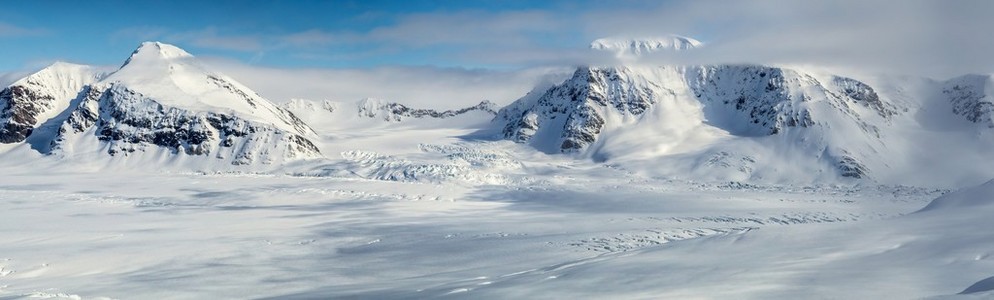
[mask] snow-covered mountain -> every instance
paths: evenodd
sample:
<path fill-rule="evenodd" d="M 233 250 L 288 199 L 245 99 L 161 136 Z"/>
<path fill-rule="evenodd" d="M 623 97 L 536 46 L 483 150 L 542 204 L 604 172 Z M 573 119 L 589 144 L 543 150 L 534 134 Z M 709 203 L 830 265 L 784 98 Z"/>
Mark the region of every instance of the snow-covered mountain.
<path fill-rule="evenodd" d="M 69 107 L 70 101 L 76 97 L 83 87 L 96 82 L 106 74 L 92 67 L 61 62 L 56 63 L 17 81 L 0 91 L 0 143 L 16 143 L 24 141 L 41 123 Z"/>
<path fill-rule="evenodd" d="M 816 181 L 842 177 L 884 179 L 916 168 L 905 147 L 926 148 L 932 136 L 918 124 L 918 112 L 909 111 L 930 95 L 914 94 L 912 102 L 888 101 L 869 84 L 847 77 L 788 68 L 744 65 L 715 66 L 611 67 L 580 67 L 571 78 L 546 90 L 533 92 L 501 110 L 495 120 L 504 138 L 530 145 L 546 153 L 571 153 L 596 160 L 625 165 L 659 175 L 713 180 Z M 939 113 L 939 118 L 952 118 L 956 113 L 978 123 L 989 122 L 989 102 L 985 102 L 983 79 L 967 84 L 947 85 L 946 94 L 954 94 L 952 109 Z M 970 156 L 993 156 L 981 149 L 993 139 L 984 136 L 962 141 L 970 146 Z M 915 155 L 928 156 L 926 151 Z"/>
<path fill-rule="evenodd" d="M 666 35 L 668 36 L 641 38 L 615 37 L 607 37 L 594 40 L 589 46 L 591 49 L 615 53 L 616 57 L 625 57 L 638 56 L 643 54 L 664 51 L 678 51 L 689 50 L 702 47 L 703 43 L 695 39 L 688 37 L 676 35 Z"/>
<path fill-rule="evenodd" d="M 338 159 L 335 154 L 369 151 L 402 156 L 404 151 L 422 149 L 418 143 L 403 143 L 413 137 L 454 142 L 479 138 L 477 130 L 498 130 L 503 138 L 528 145 L 546 154 L 562 154 L 602 163 L 651 176 L 700 180 L 783 182 L 819 182 L 850 178 L 902 184 L 912 173 L 919 182 L 932 183 L 943 174 L 958 174 L 946 182 L 994 177 L 994 172 L 975 163 L 994 158 L 989 149 L 994 146 L 994 105 L 990 99 L 991 75 L 970 75 L 942 81 L 919 78 L 882 77 L 867 81 L 809 69 L 750 65 L 680 66 L 642 66 L 635 63 L 612 67 L 582 67 L 560 84 L 541 86 L 503 109 L 488 101 L 458 109 L 438 110 L 373 99 L 350 102 L 294 100 L 276 105 L 225 75 L 210 70 L 190 54 L 172 45 L 149 42 L 142 44 L 118 70 L 106 73 L 91 67 L 59 63 L 20 80 L 0 92 L 0 141 L 5 152 L 18 149 L 83 161 L 97 160 L 181 163 L 204 169 L 234 165 L 267 165 L 279 167 L 285 162 L 311 158 Z M 597 48 L 621 47 L 639 53 L 652 49 L 687 49 L 701 44 L 691 39 L 675 39 L 656 43 L 599 41 Z"/>
<path fill-rule="evenodd" d="M 241 165 L 270 164 L 299 159 L 321 157 L 319 150 L 310 139 L 316 136 L 312 129 L 290 112 L 272 103 L 225 75 L 211 71 L 184 50 L 171 45 L 155 42 L 147 42 L 141 45 L 119 69 L 105 76 L 93 75 L 87 67 L 57 64 L 16 83 L 10 89 L 17 98 L 35 99 L 29 109 L 14 110 L 11 119 L 23 124 L 34 124 L 39 129 L 25 132 L 20 138 L 40 152 L 67 158 L 134 157 L 156 160 L 168 159 L 177 155 L 186 157 L 181 160 L 207 165 L 222 164 Z M 35 86 L 36 92 L 19 92 L 24 85 Z M 8 106 L 26 102 L 7 100 Z M 11 140 L 18 138 L 18 134 L 11 134 Z"/>

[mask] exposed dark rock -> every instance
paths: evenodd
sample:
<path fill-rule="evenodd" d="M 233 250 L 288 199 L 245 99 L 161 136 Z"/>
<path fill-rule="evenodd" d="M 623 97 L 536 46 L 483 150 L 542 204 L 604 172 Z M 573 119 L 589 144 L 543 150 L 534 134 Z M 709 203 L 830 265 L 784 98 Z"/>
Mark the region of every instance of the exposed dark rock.
<path fill-rule="evenodd" d="M 626 80 L 617 68 L 602 69 L 583 67 L 574 72 L 572 78 L 547 90 L 536 101 L 533 106 L 527 107 L 512 105 L 501 110 L 496 118 L 507 122 L 503 130 L 504 137 L 519 142 L 528 142 L 539 128 L 543 119 L 550 120 L 562 118 L 565 122 L 562 128 L 560 147 L 559 151 L 570 152 L 582 149 L 594 142 L 606 123 L 598 110 L 609 108 L 631 115 L 641 115 L 653 105 L 655 96 L 650 88 L 625 85 Z"/>
<path fill-rule="evenodd" d="M 947 96 L 952 106 L 952 112 L 965 118 L 971 122 L 981 124 L 994 129 L 994 105 L 991 98 L 987 96 L 985 92 L 988 79 L 986 76 L 971 75 L 952 80 L 955 82 L 943 89 L 943 94 Z"/>
<path fill-rule="evenodd" d="M 865 178 L 867 175 L 867 168 L 861 163 L 857 160 L 851 157 L 843 156 L 836 164 L 840 173 L 841 177 L 857 178 L 855 179 Z"/>
<path fill-rule="evenodd" d="M 593 143 L 596 139 L 604 125 L 604 119 L 594 110 L 588 106 L 584 106 L 575 113 L 570 115 L 566 122 L 566 125 L 563 131 L 563 142 L 560 148 L 563 152 L 580 150 Z"/>
<path fill-rule="evenodd" d="M 790 127 L 809 127 L 815 124 L 808 111 L 795 104 L 804 100 L 793 93 L 792 88 L 804 84 L 817 84 L 817 82 L 801 82 L 793 72 L 788 77 L 784 69 L 759 66 L 746 66 L 727 65 L 703 68 L 690 83 L 691 89 L 701 102 L 706 103 L 720 104 L 735 110 L 743 123 L 748 124 L 767 135 L 777 134 Z M 732 123 L 736 120 L 726 120 L 726 122 Z"/>
<path fill-rule="evenodd" d="M 832 83 L 839 88 L 844 95 L 862 105 L 873 110 L 882 117 L 889 118 L 897 114 L 896 109 L 888 103 L 883 102 L 873 88 L 862 82 L 849 78 L 835 76 Z"/>
<path fill-rule="evenodd" d="M 36 118 L 55 100 L 52 96 L 38 93 L 29 88 L 20 85 L 16 85 L 3 89 L 0 93 L 0 143 L 16 143 L 24 141 L 32 132 L 34 127 L 40 121 Z"/>

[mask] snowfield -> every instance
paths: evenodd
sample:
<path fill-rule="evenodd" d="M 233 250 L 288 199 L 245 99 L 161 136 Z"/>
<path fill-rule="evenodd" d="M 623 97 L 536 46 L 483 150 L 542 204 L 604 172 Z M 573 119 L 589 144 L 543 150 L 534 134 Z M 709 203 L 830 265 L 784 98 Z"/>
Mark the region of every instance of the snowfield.
<path fill-rule="evenodd" d="M 403 143 L 397 135 L 351 137 L 375 146 L 377 138 L 392 142 L 375 150 L 391 148 L 410 153 L 377 154 L 356 150 L 319 170 L 347 170 L 317 174 L 187 173 L 133 171 L 99 172 L 73 171 L 57 164 L 42 169 L 29 165 L 8 165 L 0 183 L 2 254 L 2 296 L 12 299 L 43 297 L 74 299 L 305 298 L 556 298 L 569 297 L 670 298 L 910 298 L 950 296 L 985 298 L 993 286 L 981 282 L 991 276 L 993 238 L 988 230 L 992 185 L 947 195 L 947 189 L 867 185 L 755 185 L 735 182 L 707 183 L 644 177 L 616 166 L 546 155 L 509 141 L 427 144 L 416 141 L 466 135 L 470 132 L 421 128 L 395 133 L 421 137 Z"/>
<path fill-rule="evenodd" d="M 558 174 L 546 182 L 502 185 L 384 181 L 373 179 L 282 176 L 273 175 L 37 172 L 7 172 L 0 187 L 3 284 L 2 293 L 12 299 L 57 295 L 89 299 L 208 298 L 442 298 L 689 297 L 804 298 L 815 295 L 831 298 L 906 298 L 956 294 L 990 276 L 992 237 L 987 228 L 992 183 L 979 190 L 950 194 L 921 212 L 915 212 L 946 191 L 905 187 L 799 187 L 701 184 L 637 178 L 605 166 L 558 163 L 534 167 Z M 989 285 L 970 290 L 985 294 Z"/>
<path fill-rule="evenodd" d="M 460 107 L 424 107 L 393 99 L 270 101 L 226 75 L 214 72 L 181 49 L 162 43 L 144 43 L 118 71 L 108 72 L 59 63 L 0 91 L 0 292 L 0 299 L 518 299 L 608 298 L 613 299 L 731 298 L 738 299 L 994 299 L 994 180 L 990 96 L 991 76 L 967 76 L 947 81 L 890 77 L 858 79 L 789 68 L 756 66 L 643 67 L 581 67 L 562 83 L 539 87 L 516 101 L 472 99 Z M 644 46 L 616 40 L 617 49 Z"/>

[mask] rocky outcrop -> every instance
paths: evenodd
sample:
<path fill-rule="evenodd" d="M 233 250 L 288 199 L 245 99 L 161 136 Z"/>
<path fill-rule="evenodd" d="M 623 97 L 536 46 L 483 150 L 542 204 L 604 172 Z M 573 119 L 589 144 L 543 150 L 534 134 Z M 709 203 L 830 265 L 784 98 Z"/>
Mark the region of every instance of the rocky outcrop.
<path fill-rule="evenodd" d="M 879 96 L 872 87 L 862 82 L 846 77 L 833 76 L 831 84 L 835 86 L 842 95 L 840 96 L 853 100 L 854 102 L 874 111 L 883 118 L 890 118 L 898 114 L 898 112 L 894 105 L 881 100 Z"/>
<path fill-rule="evenodd" d="M 866 167 L 856 159 L 852 157 L 847 156 L 843 156 L 837 161 L 836 165 L 839 171 L 840 176 L 845 177 L 858 179 L 867 177 L 868 171 Z"/>
<path fill-rule="evenodd" d="M 47 109 L 51 109 L 49 103 L 54 102 L 54 98 L 50 96 L 38 93 L 22 86 L 12 86 L 0 91 L 0 102 L 3 106 L 0 111 L 0 143 L 16 143 L 25 140 L 32 132 L 36 124 L 39 123 L 38 116 Z"/>
<path fill-rule="evenodd" d="M 952 112 L 957 115 L 961 116 L 971 122 L 979 124 L 988 128 L 994 128 L 994 105 L 993 100 L 985 93 L 991 81 L 990 76 L 974 75 L 969 75 L 949 80 L 944 87 L 942 92 L 949 100 L 952 105 Z"/>
<path fill-rule="evenodd" d="M 65 109 L 83 86 L 97 81 L 103 75 L 86 66 L 58 62 L 16 82 L 0 91 L 0 143 L 20 143 L 33 133 L 34 129 L 52 115 Z"/>

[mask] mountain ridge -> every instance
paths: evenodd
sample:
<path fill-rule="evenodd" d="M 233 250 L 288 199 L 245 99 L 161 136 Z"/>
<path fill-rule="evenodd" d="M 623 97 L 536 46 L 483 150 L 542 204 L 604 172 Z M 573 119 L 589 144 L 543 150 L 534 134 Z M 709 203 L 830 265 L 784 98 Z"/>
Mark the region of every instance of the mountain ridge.
<path fill-rule="evenodd" d="M 920 108 L 914 108 L 903 102 L 892 102 L 869 84 L 849 77 L 789 68 L 752 65 L 670 66 L 650 67 L 629 64 L 621 66 L 579 67 L 572 77 L 550 88 L 531 93 L 502 109 L 493 120 L 501 138 L 524 144 L 550 154 L 560 153 L 607 163 L 624 165 L 661 176 L 684 178 L 705 178 L 709 180 L 814 181 L 842 178 L 893 181 L 905 170 L 917 170 L 898 145 L 928 145 L 930 150 L 939 148 L 928 144 L 936 135 L 926 126 L 918 124 Z M 965 118 L 984 125 L 989 112 L 985 94 L 976 92 L 961 97 L 963 110 L 948 105 L 953 100 L 915 94 L 915 105 L 941 108 L 935 116 L 946 119 Z M 969 145 L 970 155 L 991 156 L 982 150 L 993 139 L 981 136 L 979 141 L 956 138 Z M 929 156 L 926 152 L 916 151 L 914 155 Z M 973 167 L 973 172 L 990 173 Z"/>
<path fill-rule="evenodd" d="M 277 105 L 224 74 L 215 72 L 181 48 L 158 42 L 143 42 L 115 72 L 104 72 L 93 67 L 58 63 L 15 82 L 0 94 L 0 141 L 14 149 L 23 144 L 40 154 L 78 160 L 107 159 L 123 161 L 148 156 L 159 162 L 181 160 L 192 166 L 262 165 L 269 170 L 297 160 L 335 160 L 321 152 L 362 151 L 354 145 L 331 145 L 353 137 L 382 147 L 399 145 L 383 135 L 400 130 L 425 135 L 446 134 L 445 139 L 475 139 L 491 132 L 540 152 L 624 168 L 650 176 L 713 181 L 870 181 L 899 182 L 901 174 L 966 167 L 963 176 L 992 176 L 968 160 L 992 158 L 987 148 L 994 145 L 989 131 L 994 125 L 990 75 L 969 75 L 942 81 L 923 79 L 884 79 L 869 81 L 803 68 L 754 65 L 647 66 L 635 63 L 578 67 L 570 77 L 552 86 L 541 84 L 530 93 L 502 108 L 488 101 L 458 109 L 440 110 L 369 98 L 354 102 L 294 100 Z M 947 150 L 941 145 L 956 145 L 967 150 Z M 930 162 L 930 157 L 943 157 L 943 162 Z"/>

